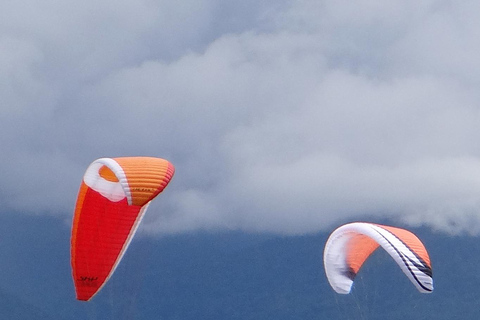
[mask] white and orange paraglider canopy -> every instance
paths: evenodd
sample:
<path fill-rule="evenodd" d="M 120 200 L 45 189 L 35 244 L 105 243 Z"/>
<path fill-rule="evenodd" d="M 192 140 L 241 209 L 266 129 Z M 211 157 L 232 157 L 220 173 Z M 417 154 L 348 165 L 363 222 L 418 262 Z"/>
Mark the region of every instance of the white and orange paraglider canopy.
<path fill-rule="evenodd" d="M 431 262 L 427 251 L 422 243 L 414 234 L 407 230 L 399 228 L 369 223 L 356 222 L 341 226 L 332 233 L 326 243 L 324 253 L 324 267 L 329 283 L 337 293 L 346 294 L 350 292 L 354 279 L 366 259 L 380 246 L 395 260 L 405 274 L 420 292 L 429 293 L 433 291 L 433 283 Z"/>
<path fill-rule="evenodd" d="M 146 157 L 125 157 L 123 158 L 104 158 L 94 161 L 86 170 L 80 188 L 75 209 L 72 229 L 71 244 L 71 256 L 72 274 L 78 300 L 89 300 L 99 291 L 112 275 L 126 250 L 151 200 L 164 190 L 173 176 L 175 167 L 165 159 Z"/>

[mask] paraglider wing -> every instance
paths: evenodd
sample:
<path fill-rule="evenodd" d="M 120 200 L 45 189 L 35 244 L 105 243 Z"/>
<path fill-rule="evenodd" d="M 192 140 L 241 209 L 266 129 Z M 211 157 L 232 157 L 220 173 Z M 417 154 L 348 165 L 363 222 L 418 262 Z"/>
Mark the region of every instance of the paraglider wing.
<path fill-rule="evenodd" d="M 350 292 L 354 279 L 363 264 L 370 255 L 380 246 L 387 251 L 418 290 L 423 293 L 429 293 L 433 291 L 433 285 L 432 270 L 429 256 L 422 242 L 411 232 L 403 229 L 368 223 L 357 222 L 341 226 L 332 233 L 326 243 L 324 253 L 324 266 L 327 278 L 331 286 L 337 293 L 346 294 Z"/>
<path fill-rule="evenodd" d="M 92 298 L 110 278 L 128 247 L 149 204 L 168 184 L 174 173 L 174 166 L 166 160 L 158 158 L 142 157 L 128 157 L 124 158 L 104 158 L 94 161 L 87 169 L 80 187 L 74 214 L 71 241 L 71 256 L 72 274 L 76 291 L 77 299 L 86 301 Z"/>

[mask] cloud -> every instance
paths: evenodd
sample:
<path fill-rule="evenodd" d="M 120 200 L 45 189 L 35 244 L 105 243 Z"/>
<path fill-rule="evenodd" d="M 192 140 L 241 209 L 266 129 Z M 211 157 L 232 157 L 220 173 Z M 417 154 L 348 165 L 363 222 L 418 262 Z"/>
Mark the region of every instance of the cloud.
<path fill-rule="evenodd" d="M 450 6 L 448 2 L 361 1 L 354 4 L 341 1 L 248 2 L 240 5 L 221 1 L 195 1 L 177 6 L 165 1 L 135 1 L 74 4 L 52 0 L 39 5 L 27 0 L 2 4 L 0 31 L 0 91 L 2 98 L 0 141 L 2 146 L 0 196 L 4 211 L 70 216 L 82 174 L 92 160 L 107 156 L 146 155 L 163 157 L 173 162 L 178 170 L 170 186 L 150 208 L 142 228 L 151 233 L 182 232 L 199 229 L 236 229 L 293 234 L 318 231 L 348 220 L 389 217 L 413 225 L 427 225 L 442 231 L 478 233 L 480 229 L 479 200 L 479 130 L 478 60 L 476 56 L 480 26 L 475 17 L 479 6 L 472 1 Z"/>

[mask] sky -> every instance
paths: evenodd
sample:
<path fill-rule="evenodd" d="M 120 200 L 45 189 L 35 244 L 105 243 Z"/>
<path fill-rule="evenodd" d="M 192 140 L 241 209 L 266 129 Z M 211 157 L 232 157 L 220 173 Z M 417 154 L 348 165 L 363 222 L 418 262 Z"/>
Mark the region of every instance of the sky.
<path fill-rule="evenodd" d="M 187 0 L 176 2 L 162 0 L 86 1 L 54 0 L 4 0 L 0 2 L 0 167 L 0 213 L 55 217 L 70 224 L 80 182 L 88 165 L 98 157 L 151 156 L 168 159 L 177 169 L 171 184 L 151 205 L 142 225 L 143 232 L 158 235 L 182 233 L 199 230 L 234 230 L 285 235 L 296 235 L 332 230 L 342 222 L 367 219 L 391 219 L 413 227 L 427 227 L 447 234 L 480 234 L 480 91 L 480 61 L 477 54 L 480 47 L 480 4 L 476 1 L 324 0 L 267 0 L 259 1 Z"/>

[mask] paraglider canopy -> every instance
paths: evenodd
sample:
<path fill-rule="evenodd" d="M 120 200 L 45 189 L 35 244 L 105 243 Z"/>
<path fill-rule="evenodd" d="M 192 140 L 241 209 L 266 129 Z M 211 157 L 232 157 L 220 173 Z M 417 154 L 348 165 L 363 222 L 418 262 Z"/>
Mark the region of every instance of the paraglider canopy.
<path fill-rule="evenodd" d="M 414 234 L 407 230 L 399 228 L 369 223 L 356 222 L 341 226 L 332 233 L 326 243 L 324 253 L 324 267 L 329 283 L 337 293 L 349 294 L 356 275 L 367 258 L 380 246 L 392 257 L 417 289 L 423 293 L 431 293 L 433 289 L 432 269 L 429 256 L 423 244 Z"/>
<path fill-rule="evenodd" d="M 174 166 L 166 160 L 158 158 L 144 157 L 126 157 L 124 158 L 104 158 L 96 160 L 87 168 L 80 187 L 74 214 L 71 241 L 71 256 L 72 274 L 78 300 L 90 300 L 105 284 L 112 275 L 128 247 L 149 204 L 168 184 L 174 173 Z"/>

